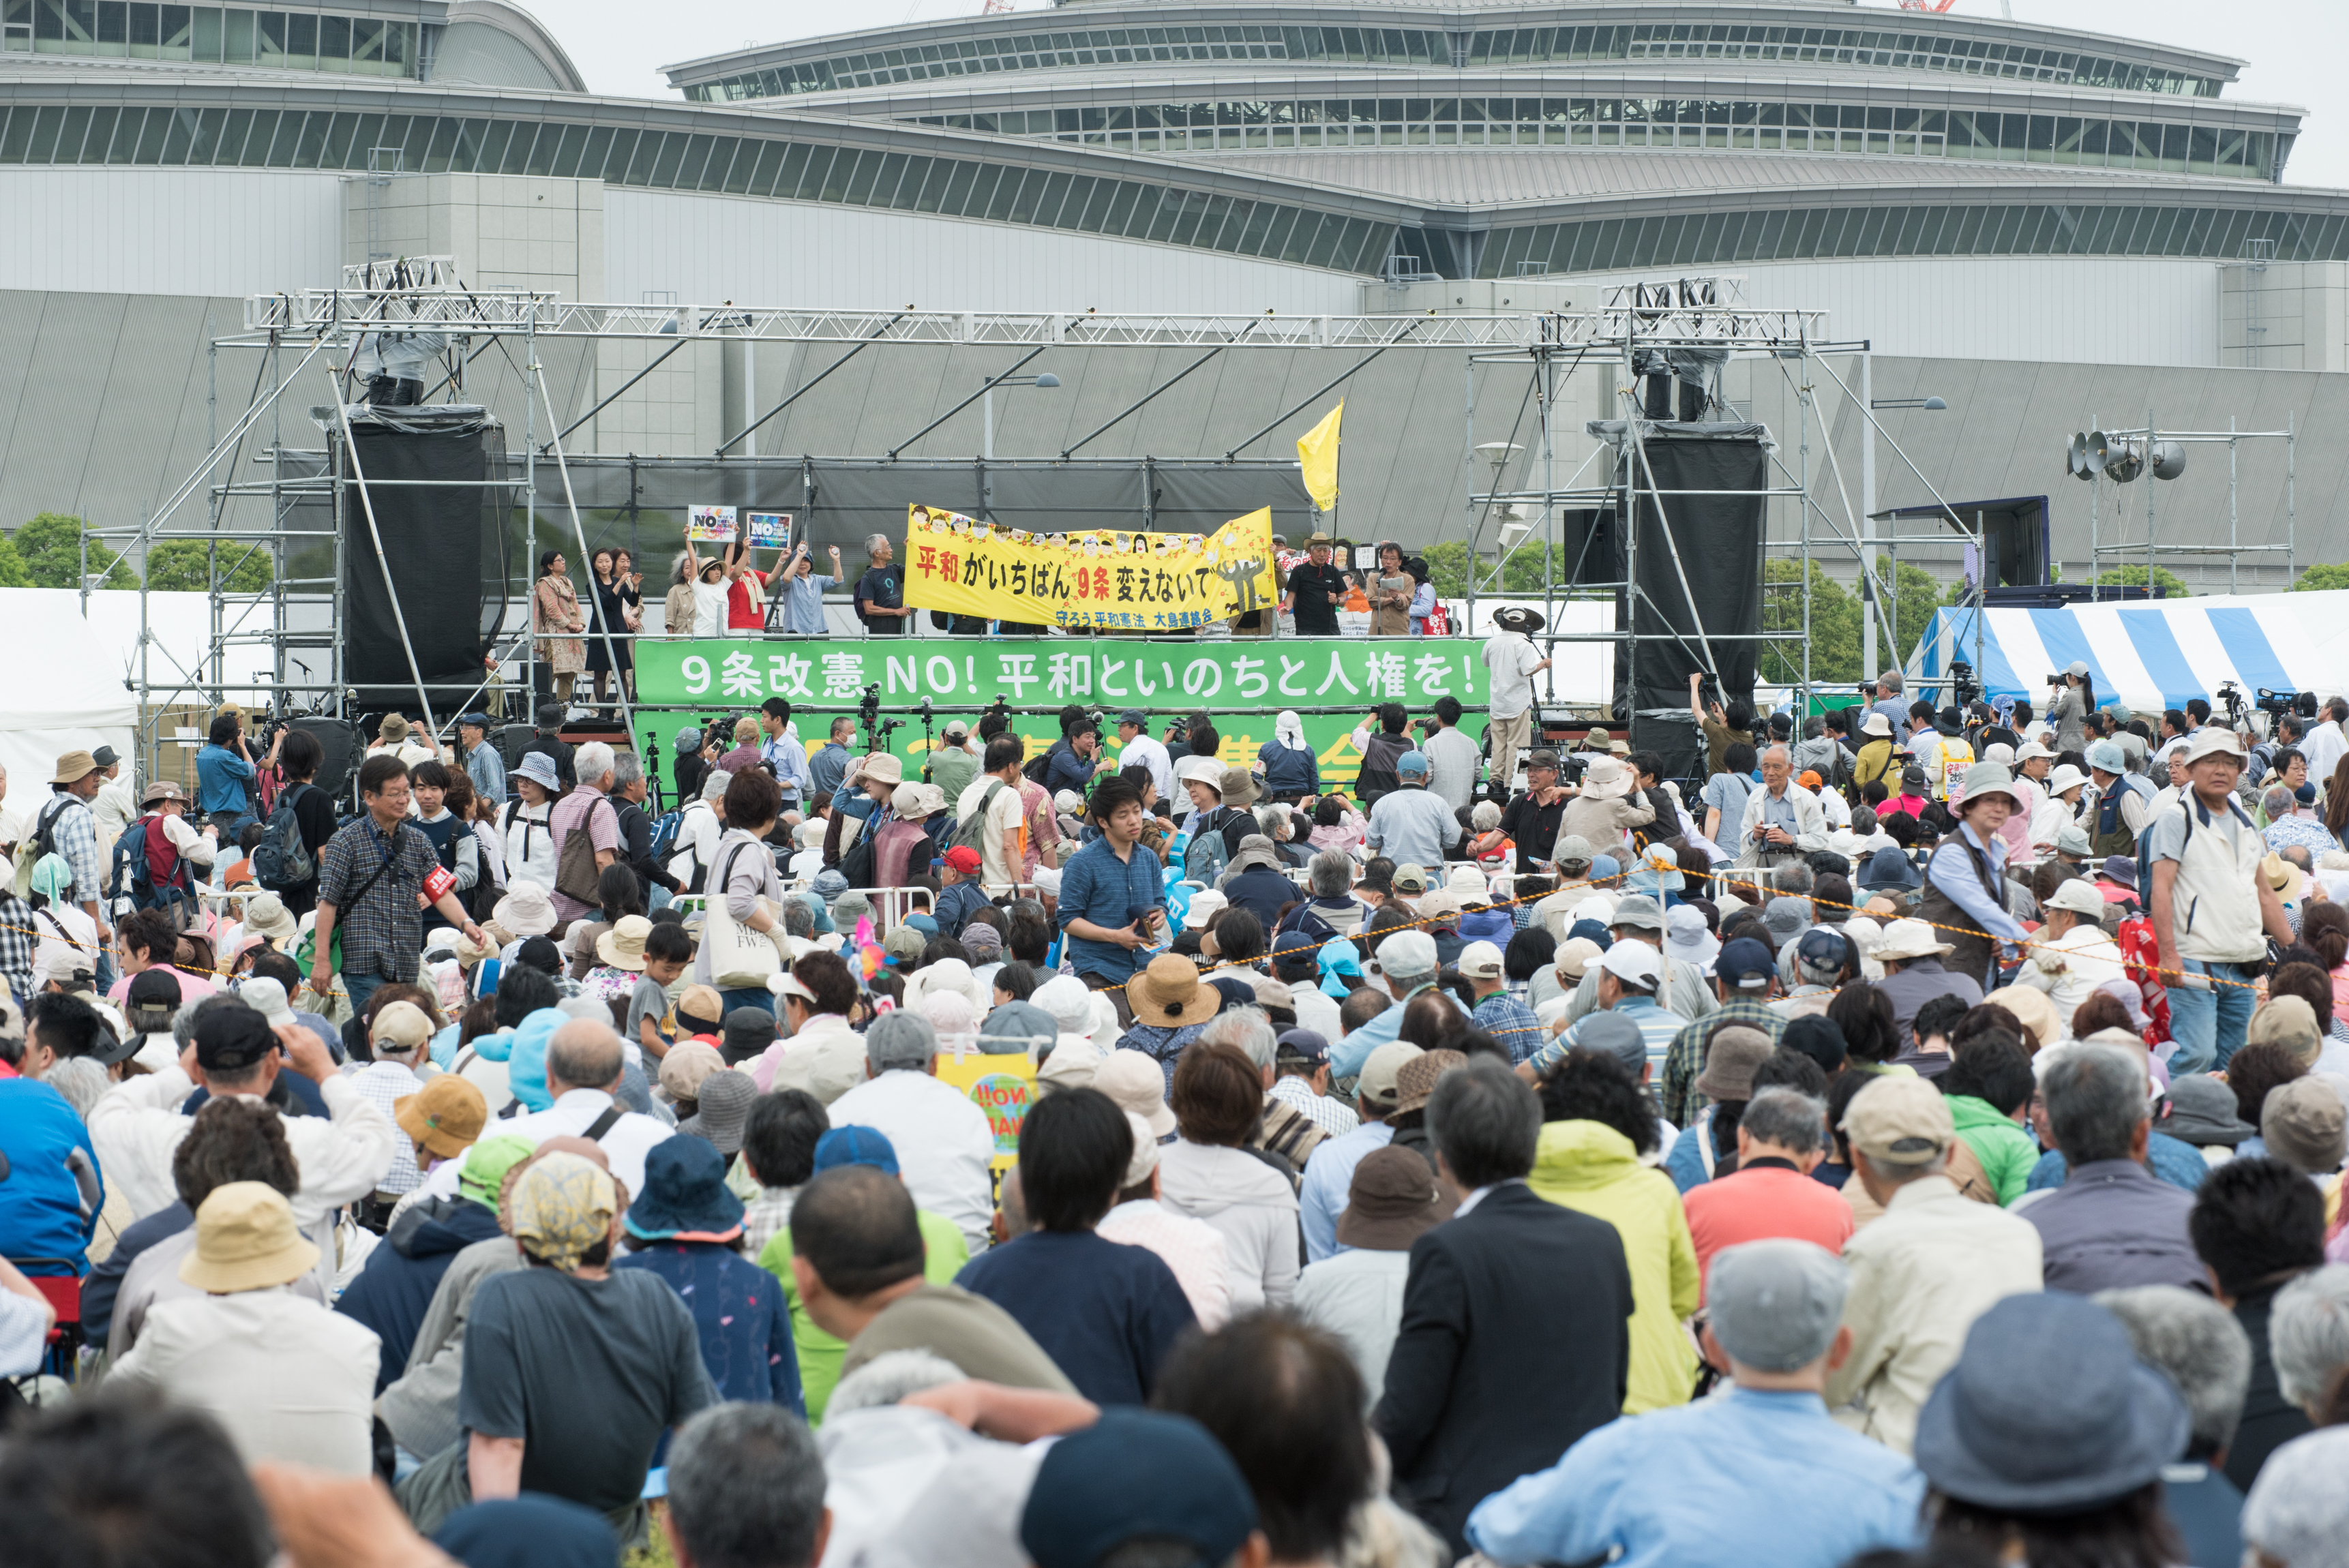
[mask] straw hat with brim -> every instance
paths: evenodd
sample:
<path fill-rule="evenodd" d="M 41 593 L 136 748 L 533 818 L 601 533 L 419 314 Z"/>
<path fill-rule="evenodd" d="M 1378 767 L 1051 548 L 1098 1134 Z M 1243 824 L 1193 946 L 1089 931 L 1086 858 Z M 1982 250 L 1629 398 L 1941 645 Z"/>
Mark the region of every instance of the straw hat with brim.
<path fill-rule="evenodd" d="M 1187 958 L 1170 954 L 1154 958 L 1142 974 L 1130 981 L 1126 991 L 1137 1024 L 1158 1027 L 1180 1028 L 1206 1021 L 1219 1012 L 1223 999 L 1219 994 L 1202 983 L 1197 967 Z"/>
<path fill-rule="evenodd" d="M 1754 1074 L 1774 1050 L 1768 1036 L 1759 1029 L 1741 1025 L 1729 1025 L 1713 1033 L 1707 1053 L 1704 1068 L 1695 1085 L 1697 1092 L 1714 1101 L 1744 1101 L 1751 1097 Z"/>
<path fill-rule="evenodd" d="M 1920 1416 L 1914 1444 L 1914 1461 L 1935 1490 L 1979 1509 L 2031 1514 L 2076 1512 L 2130 1495 L 2152 1483 L 2185 1449 L 2192 1429 L 2188 1408 L 2167 1376 L 2139 1362 L 2117 1317 L 2084 1296 L 2052 1291 L 2006 1297 L 1973 1322 L 1957 1363 L 1930 1396 Z"/>
<path fill-rule="evenodd" d="M 1392 1115 L 1398 1115 L 1423 1109 L 1431 1097 L 1437 1081 L 1443 1074 L 1464 1065 L 1466 1058 L 1464 1053 L 1448 1048 L 1427 1051 L 1402 1063 L 1396 1071 L 1396 1102 Z"/>
<path fill-rule="evenodd" d="M 439 1160 L 453 1159 L 477 1140 L 488 1118 L 483 1092 L 471 1081 L 454 1073 L 441 1073 L 430 1079 L 420 1092 L 394 1101 L 393 1119 L 419 1152 Z"/>
<path fill-rule="evenodd" d="M 201 1292 L 218 1295 L 256 1290 L 289 1284 L 316 1267 L 320 1250 L 301 1235 L 285 1196 L 261 1181 L 234 1181 L 214 1188 L 196 1212 L 196 1246 L 180 1263 L 179 1278 Z"/>
<path fill-rule="evenodd" d="M 1350 1182 L 1348 1204 L 1337 1220 L 1336 1233 L 1340 1245 L 1368 1251 L 1406 1252 L 1420 1235 L 1449 1217 L 1456 1204 L 1446 1199 L 1423 1158 L 1411 1150 L 1388 1147 L 1374 1150 L 1356 1166 Z"/>
<path fill-rule="evenodd" d="M 549 934 L 558 923 L 548 892 L 533 881 L 516 881 L 492 909 L 492 920 L 513 935 L 523 937 Z"/>
<path fill-rule="evenodd" d="M 595 939 L 597 957 L 606 965 L 640 974 L 645 969 L 645 944 L 653 924 L 647 917 L 631 914 L 624 917 Z"/>

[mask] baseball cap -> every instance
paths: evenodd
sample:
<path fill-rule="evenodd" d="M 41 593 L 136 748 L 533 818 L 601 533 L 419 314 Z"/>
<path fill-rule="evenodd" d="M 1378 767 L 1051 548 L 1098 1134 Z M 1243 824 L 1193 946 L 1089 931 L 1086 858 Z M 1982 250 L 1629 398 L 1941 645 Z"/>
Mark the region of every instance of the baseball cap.
<path fill-rule="evenodd" d="M 1825 1356 L 1837 1335 L 1849 1283 L 1842 1263 L 1813 1242 L 1784 1238 L 1759 1240 L 1724 1248 L 1713 1258 L 1705 1287 L 1709 1326 L 1723 1349 L 1736 1360 L 1765 1372 L 1791 1372 Z"/>
<path fill-rule="evenodd" d="M 1777 970 L 1776 960 L 1766 944 L 1755 938 L 1741 937 L 1726 943 L 1714 961 L 1713 971 L 1716 978 L 1725 981 L 1735 990 L 1765 991 Z"/>
<path fill-rule="evenodd" d="M 1428 759 L 1423 753 L 1416 751 L 1402 753 L 1397 759 L 1396 769 L 1399 777 L 1425 777 L 1428 771 Z"/>
<path fill-rule="evenodd" d="M 1277 1038 L 1277 1059 L 1286 1057 L 1316 1064 L 1326 1060 L 1329 1047 L 1327 1038 L 1318 1031 L 1305 1028 L 1293 1028 L 1280 1033 Z"/>
<path fill-rule="evenodd" d="M 1578 834 L 1568 834 L 1559 839 L 1554 848 L 1553 858 L 1556 864 L 1589 866 L 1595 857 L 1595 851 L 1588 838 Z"/>
<path fill-rule="evenodd" d="M 1490 941 L 1478 940 L 1467 944 L 1461 951 L 1457 960 L 1457 966 L 1461 975 L 1466 977 L 1490 979 L 1502 977 L 1504 974 L 1504 956 L 1501 949 Z"/>
<path fill-rule="evenodd" d="M 859 1124 L 849 1124 L 831 1129 L 818 1140 L 813 1155 L 813 1171 L 818 1173 L 840 1165 L 869 1165 L 894 1176 L 901 1173 L 898 1160 L 890 1139 L 875 1129 Z"/>
<path fill-rule="evenodd" d="M 197 1019 L 194 1031 L 198 1065 L 205 1071 L 240 1072 L 254 1066 L 278 1048 L 278 1042 L 266 1019 L 249 1006 L 215 1006 Z"/>
<path fill-rule="evenodd" d="M 1429 886 L 1425 870 L 1414 863 L 1405 862 L 1397 866 L 1392 875 L 1391 885 L 1395 892 L 1415 895 L 1424 893 Z"/>
<path fill-rule="evenodd" d="M 1647 944 L 1626 938 L 1613 944 L 1599 959 L 1600 967 L 1620 979 L 1634 982 L 1651 992 L 1661 982 L 1660 954 Z"/>
<path fill-rule="evenodd" d="M 1436 945 L 1433 938 L 1423 931 L 1406 929 L 1393 933 L 1382 941 L 1379 949 L 1378 963 L 1381 973 L 1391 975 L 1433 975 L 1439 967 Z"/>
<path fill-rule="evenodd" d="M 1318 957 L 1322 944 L 1309 933 L 1300 929 L 1294 929 L 1281 934 L 1274 942 L 1272 954 L 1275 975 L 1281 978 L 1310 978 L 1318 974 Z"/>
<path fill-rule="evenodd" d="M 1628 1016 L 1611 1011 L 1588 1013 L 1575 1027 L 1574 1047 L 1587 1048 L 1614 1057 L 1637 1076 L 1648 1065 L 1646 1040 L 1638 1025 Z"/>
<path fill-rule="evenodd" d="M 1398 1076 L 1403 1064 L 1422 1054 L 1422 1048 L 1409 1042 L 1394 1041 L 1377 1047 L 1366 1060 L 1357 1082 L 1357 1095 L 1362 1102 L 1383 1112 L 1392 1109 L 1399 1101 Z"/>
<path fill-rule="evenodd" d="M 960 874 L 968 875 L 980 870 L 981 857 L 978 851 L 967 845 L 960 845 L 948 850 L 943 858 L 945 865 Z"/>
<path fill-rule="evenodd" d="M 1560 766 L 1558 755 L 1555 749 L 1544 748 L 1535 749 L 1528 753 L 1526 763 L 1528 769 L 1538 768 L 1557 771 Z"/>
<path fill-rule="evenodd" d="M 1833 985 L 1843 969 L 1847 954 L 1847 942 L 1841 933 L 1826 927 L 1814 927 L 1803 934 L 1796 944 L 1795 954 L 1795 967 L 1803 983 L 1817 985 Z"/>
<path fill-rule="evenodd" d="M 2106 907 L 2106 902 L 2089 881 L 2084 878 L 2074 878 L 2064 882 L 2041 903 L 2043 909 L 2061 909 L 2100 918 Z"/>
<path fill-rule="evenodd" d="M 486 730 L 492 725 L 492 721 L 487 714 L 478 711 L 474 711 L 460 715 L 456 721 L 460 727 L 470 726 Z"/>
<path fill-rule="evenodd" d="M 1599 944 L 1586 936 L 1570 936 L 1557 946 L 1553 965 L 1560 975 L 1578 982 L 1586 975 L 1589 964 L 1596 961 L 1604 951 Z"/>
<path fill-rule="evenodd" d="M 171 1016 L 183 1000 L 178 976 L 169 968 L 156 967 L 142 972 L 131 979 L 124 1002 L 133 1033 L 165 1033 L 171 1027 Z"/>
<path fill-rule="evenodd" d="M 402 1000 L 390 1003 L 379 1011 L 370 1026 L 369 1039 L 372 1044 L 388 1044 L 399 1050 L 412 1050 L 426 1044 L 434 1033 L 429 1017 L 412 1002 Z"/>
<path fill-rule="evenodd" d="M 1117 721 L 1120 726 L 1130 725 L 1147 728 L 1147 718 L 1143 712 L 1137 708 L 1127 708 L 1121 713 Z"/>
<path fill-rule="evenodd" d="M 1955 1136 L 1952 1117 L 1943 1095 L 1928 1080 L 1920 1077 L 1878 1077 L 1853 1099 L 1840 1125 L 1853 1149 L 1872 1159 L 1902 1165 L 1923 1165 L 1946 1150 Z"/>
<path fill-rule="evenodd" d="M 1020 1520 L 1019 1542 L 1036 1568 L 1091 1568 L 1125 1544 L 1150 1537 L 1185 1542 L 1202 1563 L 1222 1563 L 1239 1551 L 1257 1524 L 1253 1495 L 1235 1462 L 1203 1426 L 1185 1416 L 1111 1406 L 1092 1425 L 1054 1442 L 1038 1467 Z"/>

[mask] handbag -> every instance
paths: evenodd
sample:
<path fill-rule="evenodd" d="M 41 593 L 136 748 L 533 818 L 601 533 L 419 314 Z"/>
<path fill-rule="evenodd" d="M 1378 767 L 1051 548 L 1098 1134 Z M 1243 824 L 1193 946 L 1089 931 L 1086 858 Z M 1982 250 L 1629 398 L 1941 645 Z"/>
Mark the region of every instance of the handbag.
<path fill-rule="evenodd" d="M 761 988 L 781 969 L 781 952 L 771 936 L 741 923 L 730 913 L 724 891 L 731 862 L 730 857 L 721 857 L 710 879 L 712 896 L 707 905 L 700 942 L 709 956 L 710 983 L 722 991 Z M 731 848 L 735 854 L 746 848 L 764 848 L 739 843 Z"/>

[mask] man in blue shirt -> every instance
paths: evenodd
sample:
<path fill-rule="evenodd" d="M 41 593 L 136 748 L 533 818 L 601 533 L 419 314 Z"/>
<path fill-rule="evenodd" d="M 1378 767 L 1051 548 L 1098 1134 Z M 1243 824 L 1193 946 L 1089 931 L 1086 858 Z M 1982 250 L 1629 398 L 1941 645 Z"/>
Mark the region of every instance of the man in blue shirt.
<path fill-rule="evenodd" d="M 1145 815 L 1139 790 L 1119 778 L 1101 783 L 1092 795 L 1094 816 L 1103 830 L 1102 837 L 1083 847 L 1063 866 L 1056 914 L 1074 971 L 1097 989 L 1127 982 L 1140 966 L 1136 951 L 1155 945 L 1164 938 L 1164 920 L 1160 863 L 1154 853 L 1138 843 Z"/>
<path fill-rule="evenodd" d="M 812 792 L 836 795 L 854 757 L 849 743 L 854 738 L 855 722 L 853 717 L 842 716 L 832 719 L 827 742 L 809 756 L 808 769 Z"/>
<path fill-rule="evenodd" d="M 761 758 L 772 769 L 780 788 L 783 811 L 802 810 L 812 789 L 808 758 L 801 743 L 788 732 L 792 710 L 788 701 L 771 696 L 762 704 L 760 726 L 767 739 L 761 748 Z"/>
<path fill-rule="evenodd" d="M 503 805 L 507 798 L 506 772 L 501 753 L 486 739 L 492 722 L 486 713 L 473 712 L 460 716 L 457 721 L 460 756 L 477 797 Z"/>
<path fill-rule="evenodd" d="M 1397 1039 L 1405 1009 L 1413 996 L 1436 985 L 1440 966 L 1434 940 L 1423 930 L 1406 929 L 1394 931 L 1381 940 L 1375 957 L 1381 981 L 1394 1004 L 1340 1039 L 1330 1051 L 1331 1079 L 1341 1082 L 1362 1075 L 1368 1058 L 1377 1047 Z M 1457 1009 L 1459 1006 L 1448 991 L 1437 992 Z"/>
<path fill-rule="evenodd" d="M 1429 762 L 1424 752 L 1408 751 L 1400 755 L 1395 763 L 1399 788 L 1381 796 L 1371 809 L 1365 838 L 1370 849 L 1400 863 L 1441 869 L 1448 851 L 1461 838 L 1460 825 L 1449 803 L 1428 789 Z"/>
<path fill-rule="evenodd" d="M 1707 1284 L 1709 1320 L 1700 1337 L 1708 1360 L 1735 1380 L 1724 1397 L 1609 1424 L 1583 1437 L 1549 1470 L 1526 1476 L 1476 1505 L 1466 1524 L 1469 1542 L 1500 1564 L 1611 1561 L 1619 1568 L 1733 1561 L 1754 1568 L 1831 1568 L 1875 1548 L 1908 1549 L 1918 1542 L 1923 1479 L 1900 1453 L 1837 1425 L 1822 1398 L 1828 1372 L 1849 1355 L 1853 1335 L 1839 1322 L 1849 1280 L 1842 1263 L 1812 1243 L 1775 1238 L 1724 1249 L 1713 1261 Z"/>
<path fill-rule="evenodd" d="M 803 539 L 785 570 L 787 629 L 795 635 L 822 636 L 827 632 L 823 604 L 823 592 L 842 582 L 841 552 L 836 545 L 828 548 L 833 570 L 830 575 L 814 575 L 811 552 Z"/>
<path fill-rule="evenodd" d="M 1101 770 L 1098 726 L 1089 719 L 1077 724 L 1065 737 L 1061 746 L 1052 748 L 1043 782 L 1047 790 L 1056 796 L 1062 789 L 1073 790 L 1081 797 L 1090 789 L 1096 773 Z"/>
<path fill-rule="evenodd" d="M 242 720 L 237 714 L 223 712 L 211 721 L 208 742 L 196 756 L 199 787 L 198 810 L 221 830 L 222 841 L 233 843 L 244 822 L 253 820 L 252 787 L 257 773 L 241 735 Z"/>
<path fill-rule="evenodd" d="M 0 1081 L 0 1156 L 9 1168 L 8 1202 L 0 1204 L 0 1254 L 21 1260 L 60 1260 L 67 1267 L 61 1270 L 45 1263 L 29 1266 L 32 1273 L 84 1272 L 87 1247 L 103 1205 L 104 1190 L 99 1165 L 85 1125 L 69 1102 L 48 1084 L 12 1074 Z"/>

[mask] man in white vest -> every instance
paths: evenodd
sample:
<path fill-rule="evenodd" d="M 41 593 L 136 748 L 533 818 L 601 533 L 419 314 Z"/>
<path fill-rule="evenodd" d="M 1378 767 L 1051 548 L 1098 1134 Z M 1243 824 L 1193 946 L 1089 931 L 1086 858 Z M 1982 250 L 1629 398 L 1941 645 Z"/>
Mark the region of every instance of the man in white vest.
<path fill-rule="evenodd" d="M 2233 736 L 2218 726 L 2205 726 L 2194 735 L 2185 753 L 2187 787 L 2161 806 L 2146 830 L 2144 847 L 2151 870 L 2151 912 L 2171 1008 L 2171 1032 L 2178 1047 L 2169 1065 L 2174 1075 L 2222 1068 L 2242 1043 L 2256 1002 L 2251 984 L 2270 934 L 2287 944 L 2295 939 L 2280 903 L 2258 868 L 2268 846 L 2233 792 L 2245 758 Z"/>

